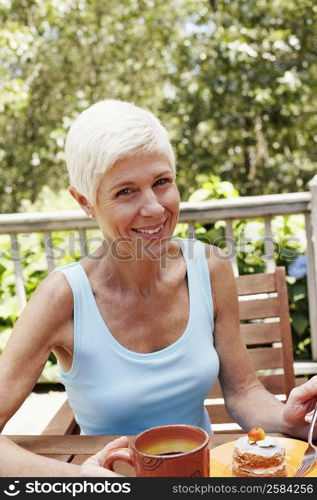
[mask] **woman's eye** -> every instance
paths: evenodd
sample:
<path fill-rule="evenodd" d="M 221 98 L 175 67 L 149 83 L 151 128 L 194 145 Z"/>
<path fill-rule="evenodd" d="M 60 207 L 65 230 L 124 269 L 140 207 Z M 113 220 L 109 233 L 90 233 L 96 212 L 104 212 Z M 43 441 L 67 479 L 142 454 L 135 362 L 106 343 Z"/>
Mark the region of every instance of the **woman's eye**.
<path fill-rule="evenodd" d="M 133 192 L 130 188 L 125 188 L 121 190 L 116 194 L 116 196 L 127 195 L 128 195 Z"/>
<path fill-rule="evenodd" d="M 163 185 L 171 181 L 169 180 L 171 179 L 165 178 L 161 178 L 163 179 L 159 179 L 155 184 L 156 185 Z"/>

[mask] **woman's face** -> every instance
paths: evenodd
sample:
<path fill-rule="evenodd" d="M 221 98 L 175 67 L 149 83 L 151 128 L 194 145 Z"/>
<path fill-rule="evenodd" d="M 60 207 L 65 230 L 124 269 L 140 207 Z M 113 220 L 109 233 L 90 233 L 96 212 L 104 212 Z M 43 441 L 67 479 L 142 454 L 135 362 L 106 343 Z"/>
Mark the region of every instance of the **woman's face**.
<path fill-rule="evenodd" d="M 104 174 L 98 189 L 96 203 L 94 207 L 94 212 L 98 223 L 107 242 L 115 245 L 118 253 L 123 256 L 129 255 L 134 256 L 136 251 L 146 248 L 150 251 L 145 254 L 152 254 L 157 257 L 163 250 L 168 239 L 172 236 L 178 218 L 180 201 L 179 194 L 175 181 L 175 177 L 166 158 L 157 154 L 152 155 L 128 157 L 119 161 L 108 171 Z M 143 254 L 143 259 L 147 256 Z"/>

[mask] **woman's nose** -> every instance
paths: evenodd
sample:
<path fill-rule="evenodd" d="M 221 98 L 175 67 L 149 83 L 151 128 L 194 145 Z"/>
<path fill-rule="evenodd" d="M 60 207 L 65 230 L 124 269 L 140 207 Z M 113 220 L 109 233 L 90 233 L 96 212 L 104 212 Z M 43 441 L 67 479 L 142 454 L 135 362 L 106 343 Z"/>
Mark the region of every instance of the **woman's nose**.
<path fill-rule="evenodd" d="M 146 217 L 156 217 L 162 215 L 164 211 L 164 207 L 161 204 L 159 200 L 153 191 L 147 193 L 142 197 L 141 206 L 139 212 L 141 216 Z"/>

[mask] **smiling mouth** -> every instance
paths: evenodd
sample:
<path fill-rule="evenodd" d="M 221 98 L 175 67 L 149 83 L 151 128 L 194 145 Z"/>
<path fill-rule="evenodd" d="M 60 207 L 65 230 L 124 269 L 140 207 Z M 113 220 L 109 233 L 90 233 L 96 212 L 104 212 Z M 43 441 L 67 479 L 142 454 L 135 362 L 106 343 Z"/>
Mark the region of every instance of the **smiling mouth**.
<path fill-rule="evenodd" d="M 162 225 L 156 228 L 150 229 L 144 229 L 138 228 L 140 229 L 134 228 L 132 228 L 133 231 L 140 234 L 147 234 L 151 235 L 159 233 L 163 228 L 165 223 L 162 224 Z"/>

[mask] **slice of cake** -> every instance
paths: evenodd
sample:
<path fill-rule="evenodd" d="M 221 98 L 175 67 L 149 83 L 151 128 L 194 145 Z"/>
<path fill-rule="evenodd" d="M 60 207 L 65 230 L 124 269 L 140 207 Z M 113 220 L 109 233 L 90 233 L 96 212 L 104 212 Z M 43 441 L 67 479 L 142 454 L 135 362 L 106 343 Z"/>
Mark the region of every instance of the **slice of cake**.
<path fill-rule="evenodd" d="M 287 473 L 285 465 L 285 449 L 278 439 L 270 436 L 265 436 L 264 430 L 260 428 L 254 428 L 249 431 L 247 436 L 243 436 L 236 441 L 233 453 L 232 462 L 232 475 L 238 477 L 286 477 Z"/>

